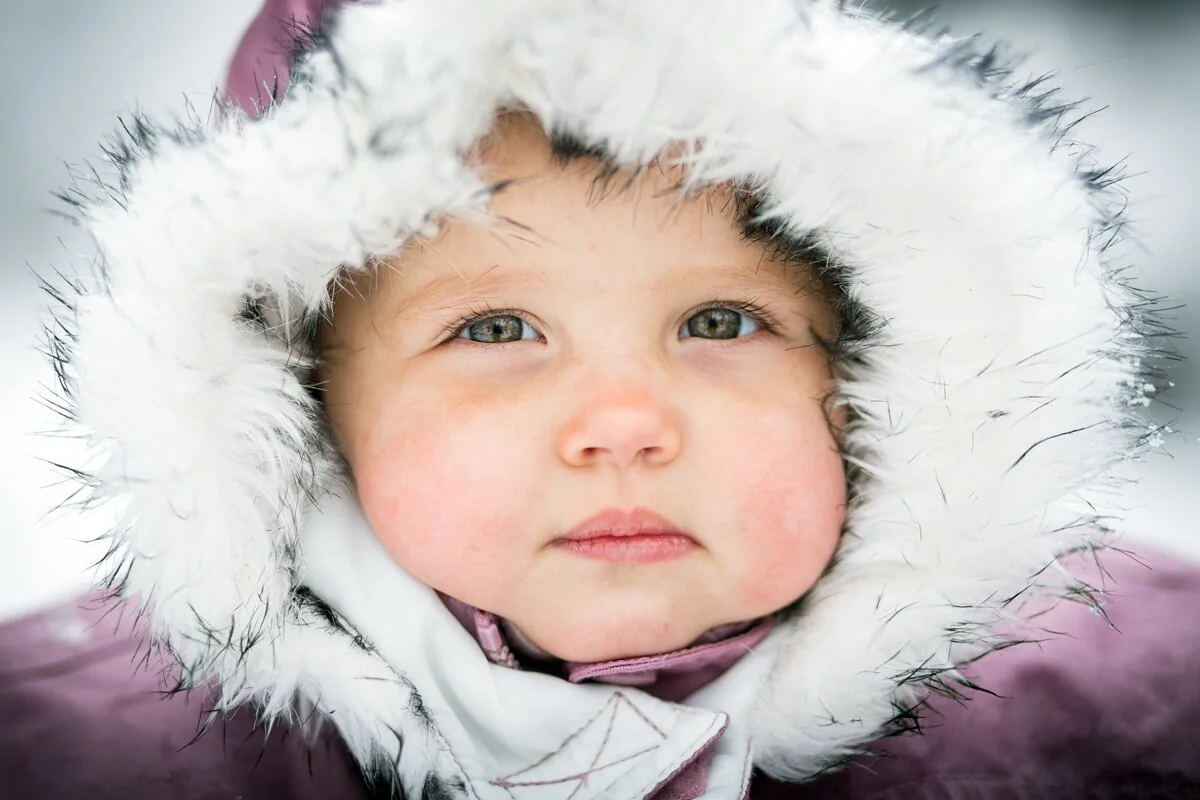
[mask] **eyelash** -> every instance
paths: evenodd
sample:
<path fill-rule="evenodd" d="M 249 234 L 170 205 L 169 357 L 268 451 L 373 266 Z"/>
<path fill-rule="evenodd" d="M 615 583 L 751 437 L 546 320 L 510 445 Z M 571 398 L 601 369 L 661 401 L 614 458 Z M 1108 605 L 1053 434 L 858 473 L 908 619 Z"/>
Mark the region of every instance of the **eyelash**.
<path fill-rule="evenodd" d="M 458 337 L 465 329 L 476 322 L 489 317 L 511 315 L 519 318 L 532 327 L 532 321 L 528 314 L 516 309 L 496 308 L 486 304 L 472 305 L 467 312 L 443 326 L 443 334 L 449 342 Z"/>
<path fill-rule="evenodd" d="M 773 333 L 779 329 L 779 323 L 765 307 L 754 301 L 731 301 L 714 299 L 691 310 L 684 318 L 684 323 L 694 315 L 717 308 L 723 308 L 737 311 L 744 314 L 755 322 L 763 332 Z M 517 309 L 494 308 L 486 304 L 472 305 L 468 311 L 443 327 L 443 334 L 447 342 L 455 340 L 463 331 L 476 322 L 489 317 L 510 315 L 518 318 L 533 327 L 533 321 L 527 313 Z M 740 337 L 734 339 L 710 341 L 715 344 L 730 346 L 750 337 Z M 489 345 L 497 348 L 517 344 L 520 342 L 509 342 Z"/>

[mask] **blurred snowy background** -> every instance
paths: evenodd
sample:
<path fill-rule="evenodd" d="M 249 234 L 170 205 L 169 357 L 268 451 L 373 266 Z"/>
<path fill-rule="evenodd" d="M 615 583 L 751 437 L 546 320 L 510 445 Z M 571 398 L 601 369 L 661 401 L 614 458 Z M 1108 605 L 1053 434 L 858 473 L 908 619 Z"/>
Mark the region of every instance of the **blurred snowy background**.
<path fill-rule="evenodd" d="M 87 246 L 69 226 L 46 211 L 57 206 L 51 192 L 69 183 L 67 164 L 81 168 L 117 123 L 117 114 L 136 108 L 162 118 L 182 110 L 185 98 L 204 111 L 241 33 L 257 10 L 258 0 L 165 3 L 160 0 L 41 0 L 8 5 L 0 35 L 0 69 L 9 77 L 0 87 L 0 106 L 7 112 L 0 134 L 0 364 L 5 374 L 0 406 L 0 621 L 66 598 L 86 587 L 97 548 L 80 543 L 99 532 L 101 520 L 67 522 L 45 514 L 67 491 L 44 461 L 71 444 L 35 435 L 55 422 L 33 397 L 54 378 L 36 349 L 43 301 L 33 272 L 84 262 Z M 1200 164 L 1195 143 L 1200 116 L 1200 2 L 1131 0 L 946 0 L 932 17 L 961 35 L 981 31 L 984 41 L 1006 40 L 1028 56 L 1021 77 L 1056 69 L 1067 98 L 1091 97 L 1089 108 L 1109 107 L 1078 128 L 1079 139 L 1101 143 L 1100 158 L 1109 163 L 1126 157 L 1137 233 L 1145 249 L 1136 255 L 1147 285 L 1195 310 L 1200 305 L 1200 272 L 1194 267 L 1200 240 Z M 1145 480 L 1127 496 L 1129 541 L 1142 541 L 1200 559 L 1200 528 L 1192 517 L 1200 508 L 1193 485 L 1200 468 L 1199 377 L 1194 364 L 1175 368 L 1174 427 L 1181 433 L 1169 442 L 1169 451 L 1139 469 Z M 916 2 L 874 0 L 872 7 L 891 7 L 904 16 L 920 9 Z M 1183 309 L 1175 326 L 1188 331 L 1195 311 Z M 1198 361 L 1194 343 L 1184 339 L 1179 349 Z"/>

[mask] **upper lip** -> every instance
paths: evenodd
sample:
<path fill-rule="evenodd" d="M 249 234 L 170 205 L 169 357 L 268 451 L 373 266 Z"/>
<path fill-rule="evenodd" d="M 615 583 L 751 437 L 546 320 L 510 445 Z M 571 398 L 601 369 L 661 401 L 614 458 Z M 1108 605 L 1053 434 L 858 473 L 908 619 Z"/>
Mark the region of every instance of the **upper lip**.
<path fill-rule="evenodd" d="M 604 510 L 590 517 L 570 530 L 560 538 L 568 540 L 583 540 L 602 537 L 623 537 L 639 535 L 681 535 L 691 537 L 688 533 L 673 524 L 663 516 L 649 509 L 637 508 L 627 511 L 613 508 Z"/>

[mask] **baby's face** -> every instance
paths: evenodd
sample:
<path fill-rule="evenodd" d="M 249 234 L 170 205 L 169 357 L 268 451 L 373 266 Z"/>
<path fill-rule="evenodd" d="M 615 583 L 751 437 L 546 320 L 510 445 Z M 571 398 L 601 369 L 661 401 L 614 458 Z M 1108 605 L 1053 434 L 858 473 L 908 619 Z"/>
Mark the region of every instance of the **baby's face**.
<path fill-rule="evenodd" d="M 770 260 L 761 246 L 744 241 L 726 204 L 710 197 L 682 203 L 673 188 L 680 173 L 651 169 L 630 189 L 595 200 L 595 164 L 553 165 L 547 140 L 534 124 L 516 122 L 502 125 L 483 159 L 491 177 L 516 179 L 490 205 L 507 222 L 487 228 L 449 222 L 435 240 L 414 245 L 336 299 L 333 325 L 325 332 L 327 407 L 372 529 L 395 560 L 420 581 L 508 620 L 540 647 L 561 658 L 583 662 L 664 652 L 685 646 L 714 625 L 757 618 L 790 604 L 809 589 L 828 564 L 840 535 L 845 501 L 843 464 L 820 402 L 831 387 L 830 367 L 813 331 L 829 333 L 832 315 L 807 271 Z M 604 510 L 619 512 L 589 538 L 565 539 L 579 526 Z M 657 513 L 678 530 L 673 535 L 642 516 L 623 526 L 621 511 Z"/>

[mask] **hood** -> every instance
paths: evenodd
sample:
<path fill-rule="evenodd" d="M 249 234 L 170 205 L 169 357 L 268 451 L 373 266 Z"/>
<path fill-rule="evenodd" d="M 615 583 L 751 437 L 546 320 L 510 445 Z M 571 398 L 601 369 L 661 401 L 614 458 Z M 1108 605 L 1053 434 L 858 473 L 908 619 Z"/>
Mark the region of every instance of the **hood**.
<path fill-rule="evenodd" d="M 1041 82 L 1013 83 L 992 53 L 824 0 L 761 0 L 753 10 L 721 0 L 516 0 L 487 4 L 459 0 L 382 0 L 345 6 L 308 36 L 286 91 L 262 75 L 269 106 L 253 117 L 230 107 L 214 119 L 164 128 L 136 119 L 108 150 L 121 180 L 95 197 L 74 197 L 75 214 L 96 242 L 95 269 L 62 287 L 50 332 L 70 419 L 86 433 L 90 455 L 70 467 L 90 503 L 113 500 L 120 512 L 108 561 L 115 597 L 137 599 L 153 642 L 175 657 L 184 687 L 219 682 L 219 711 L 254 700 L 264 719 L 297 721 L 305 708 L 333 721 L 359 760 L 387 773 L 414 793 L 453 768 L 413 682 L 305 581 L 305 522 L 341 486 L 319 404 L 307 386 L 313 328 L 338 270 L 365 270 L 444 215 L 483 215 L 491 189 L 461 158 L 501 105 L 524 104 L 552 129 L 569 132 L 630 168 L 644 164 L 672 141 L 699 141 L 689 179 L 696 185 L 738 179 L 756 187 L 763 217 L 810 251 L 841 288 L 854 335 L 844 336 L 841 393 L 851 415 L 844 446 L 854 485 L 842 541 L 829 571 L 773 632 L 773 663 L 747 716 L 757 766 L 792 781 L 830 768 L 879 735 L 914 727 L 924 697 L 961 688 L 956 667 L 1010 641 L 1002 632 L 1027 598 L 1091 595 L 1057 563 L 1065 553 L 1101 546 L 1113 512 L 1112 467 L 1139 455 L 1159 434 L 1140 415 L 1154 387 L 1144 364 L 1162 330 L 1111 258 L 1124 204 L 1109 171 L 1096 168 Z"/>

